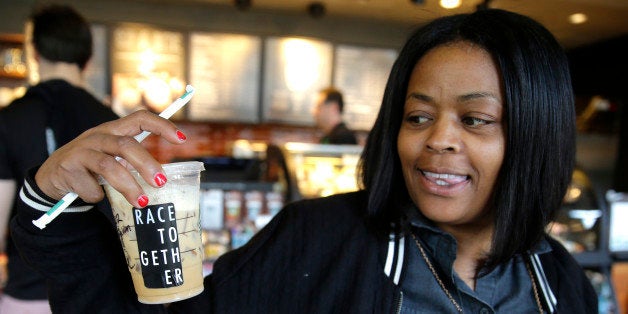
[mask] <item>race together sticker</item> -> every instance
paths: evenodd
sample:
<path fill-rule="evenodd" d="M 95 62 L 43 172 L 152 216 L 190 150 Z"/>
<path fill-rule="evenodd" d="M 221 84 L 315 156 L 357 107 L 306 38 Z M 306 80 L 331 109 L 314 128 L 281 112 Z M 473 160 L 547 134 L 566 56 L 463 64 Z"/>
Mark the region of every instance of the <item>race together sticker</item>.
<path fill-rule="evenodd" d="M 146 288 L 165 288 L 182 285 L 184 283 L 182 271 L 181 254 L 179 246 L 178 235 L 176 223 L 175 207 L 173 203 L 151 205 L 143 208 L 133 208 L 134 220 L 142 274 Z"/>

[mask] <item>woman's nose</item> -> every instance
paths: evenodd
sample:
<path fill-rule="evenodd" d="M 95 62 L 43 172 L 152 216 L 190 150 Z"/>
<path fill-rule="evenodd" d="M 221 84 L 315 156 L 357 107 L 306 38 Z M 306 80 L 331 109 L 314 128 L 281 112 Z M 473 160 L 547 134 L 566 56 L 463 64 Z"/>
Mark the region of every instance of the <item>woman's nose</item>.
<path fill-rule="evenodd" d="M 436 153 L 454 153 L 459 151 L 461 146 L 460 141 L 460 135 L 457 126 L 452 122 L 445 120 L 437 120 L 431 127 L 429 137 L 426 142 L 427 149 Z"/>

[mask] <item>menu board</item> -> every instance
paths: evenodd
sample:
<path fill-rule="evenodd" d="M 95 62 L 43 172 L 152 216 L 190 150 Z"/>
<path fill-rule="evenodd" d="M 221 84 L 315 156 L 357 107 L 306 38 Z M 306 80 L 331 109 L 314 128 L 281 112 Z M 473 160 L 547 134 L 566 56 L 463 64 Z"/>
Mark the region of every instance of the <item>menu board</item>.
<path fill-rule="evenodd" d="M 333 46 L 327 42 L 301 38 L 271 37 L 265 41 L 265 54 L 263 100 L 263 117 L 266 122 L 276 122 L 300 125 L 313 125 L 314 121 L 311 110 L 319 90 L 330 85 L 333 51 Z"/>
<path fill-rule="evenodd" d="M 161 112 L 177 98 L 185 92 L 184 73 L 184 50 L 184 36 L 181 32 L 168 31 L 142 25 L 120 25 L 113 29 L 111 61 L 112 73 L 112 109 L 120 115 L 125 115 L 140 109 L 146 109 L 156 113 Z M 175 117 L 182 116 L 181 110 Z"/>
<path fill-rule="evenodd" d="M 93 51 L 92 56 L 85 69 L 84 73 L 86 84 L 86 89 L 90 91 L 94 96 L 102 101 L 107 98 L 107 73 L 106 69 L 107 59 L 107 28 L 103 25 L 96 24 L 91 25 L 91 29 L 93 45 Z"/>
<path fill-rule="evenodd" d="M 343 92 L 344 104 L 344 119 L 349 128 L 357 130 L 371 130 L 379 110 L 387 80 L 397 55 L 396 49 L 369 48 L 341 45 L 336 48 L 336 61 L 334 75 L 334 84 Z"/>
<path fill-rule="evenodd" d="M 189 72 L 190 84 L 196 88 L 195 95 L 188 107 L 188 119 L 200 121 L 215 121 L 246 122 L 255 123 L 259 122 L 259 96 L 261 68 L 261 38 L 252 36 L 232 34 L 192 33 L 190 37 L 190 67 Z"/>

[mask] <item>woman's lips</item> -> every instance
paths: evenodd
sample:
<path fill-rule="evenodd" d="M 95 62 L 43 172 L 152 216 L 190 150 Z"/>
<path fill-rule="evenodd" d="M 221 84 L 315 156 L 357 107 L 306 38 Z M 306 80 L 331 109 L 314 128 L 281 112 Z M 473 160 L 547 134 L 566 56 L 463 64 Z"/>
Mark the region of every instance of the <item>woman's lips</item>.
<path fill-rule="evenodd" d="M 467 175 L 463 175 L 447 173 L 440 173 L 421 170 L 422 178 L 421 182 L 425 189 L 430 193 L 437 195 L 449 197 L 454 196 L 466 187 L 470 181 L 470 177 Z"/>
<path fill-rule="evenodd" d="M 457 184 L 466 181 L 469 177 L 465 175 L 461 175 L 442 173 L 438 173 L 425 171 L 421 171 L 426 178 L 430 181 L 440 186 L 444 186 Z"/>

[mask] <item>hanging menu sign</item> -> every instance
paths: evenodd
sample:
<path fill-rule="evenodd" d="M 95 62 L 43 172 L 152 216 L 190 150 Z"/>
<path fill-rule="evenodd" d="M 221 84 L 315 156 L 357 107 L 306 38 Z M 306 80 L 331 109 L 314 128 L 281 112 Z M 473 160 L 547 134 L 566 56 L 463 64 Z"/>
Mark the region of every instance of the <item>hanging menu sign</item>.
<path fill-rule="evenodd" d="M 230 121 L 255 123 L 259 122 L 259 87 L 261 67 L 261 39 L 254 36 L 231 34 L 192 33 L 190 39 L 190 84 L 196 88 L 195 96 L 188 107 L 188 119 L 200 121 Z"/>
<path fill-rule="evenodd" d="M 281 38 L 274 37 L 266 39 L 265 46 L 264 85 L 263 90 L 263 117 L 266 122 L 277 122 L 304 125 L 313 125 L 314 121 L 311 110 L 319 90 L 331 85 L 331 74 L 333 46 L 327 42 L 301 38 Z"/>
<path fill-rule="evenodd" d="M 334 76 L 334 83 L 343 93 L 345 106 L 343 116 L 349 128 L 357 130 L 371 130 L 379 110 L 388 77 L 393 64 L 397 56 L 397 52 L 393 49 L 369 48 L 341 45 L 336 48 L 336 62 Z"/>
<path fill-rule="evenodd" d="M 140 109 L 145 109 L 158 113 L 162 111 L 185 92 L 184 69 L 184 58 L 183 33 L 168 31 L 135 24 L 118 26 L 113 30 L 112 41 L 112 56 L 111 60 L 112 74 L 112 108 L 120 115 L 125 115 Z M 174 118 L 181 115 L 181 110 Z"/>

